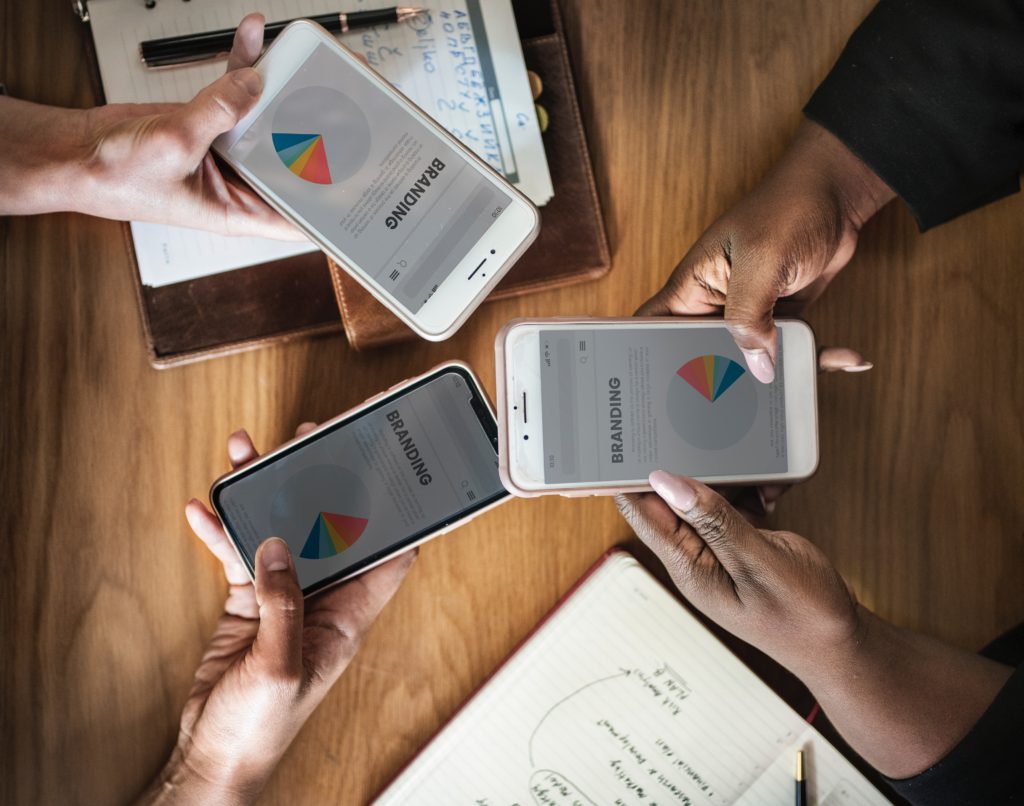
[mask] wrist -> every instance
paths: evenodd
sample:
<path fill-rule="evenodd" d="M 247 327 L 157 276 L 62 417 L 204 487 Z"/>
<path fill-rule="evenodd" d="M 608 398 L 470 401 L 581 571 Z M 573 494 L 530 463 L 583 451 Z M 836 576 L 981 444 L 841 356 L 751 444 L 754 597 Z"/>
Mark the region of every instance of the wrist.
<path fill-rule="evenodd" d="M 89 111 L 50 107 L 10 98 L 0 99 L 0 145 L 7 156 L 0 163 L 0 186 L 8 190 L 0 196 L 0 213 L 22 215 L 72 210 L 77 210 L 79 201 L 88 194 L 88 158 L 87 139 Z"/>
<path fill-rule="evenodd" d="M 268 776 L 251 768 L 242 769 L 228 764 L 219 764 L 208 758 L 199 757 L 196 750 L 184 750 L 178 745 L 160 773 L 139 797 L 136 803 L 158 805 L 202 803 L 217 806 L 240 806 L 253 803 L 262 791 Z"/>
<path fill-rule="evenodd" d="M 800 153 L 800 159 L 806 159 L 815 166 L 836 194 L 847 224 L 856 232 L 882 207 L 895 197 L 895 192 L 839 139 L 821 125 L 806 119 L 801 125 L 793 145 L 793 150 Z"/>
<path fill-rule="evenodd" d="M 848 684 L 851 675 L 856 675 L 878 644 L 880 631 L 892 626 L 859 604 L 855 604 L 848 619 L 802 643 L 800 648 L 793 658 L 783 664 L 798 677 L 819 697 L 821 691 Z"/>

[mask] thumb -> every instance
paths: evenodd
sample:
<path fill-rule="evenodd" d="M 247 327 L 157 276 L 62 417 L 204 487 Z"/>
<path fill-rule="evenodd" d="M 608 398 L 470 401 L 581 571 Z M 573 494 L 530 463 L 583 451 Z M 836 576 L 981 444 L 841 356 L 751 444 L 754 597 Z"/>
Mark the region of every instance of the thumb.
<path fill-rule="evenodd" d="M 264 40 L 265 18 L 261 13 L 250 13 L 241 20 L 235 32 L 228 62 L 228 72 L 252 65 L 259 57 L 263 47 Z"/>
<path fill-rule="evenodd" d="M 675 475 L 659 470 L 652 473 L 649 478 L 652 488 L 678 516 L 692 528 L 730 574 L 747 567 L 749 558 L 761 546 L 761 534 L 748 521 L 723 498 L 708 487 L 692 479 Z"/>
<path fill-rule="evenodd" d="M 184 105 L 174 114 L 172 124 L 177 127 L 185 138 L 190 161 L 198 165 L 217 136 L 231 129 L 255 104 L 262 90 L 262 79 L 254 69 L 247 67 L 226 74 L 199 92 L 191 101 Z"/>
<path fill-rule="evenodd" d="M 299 586 L 290 550 L 285 542 L 278 538 L 268 538 L 258 549 L 256 560 L 255 591 L 259 609 L 260 622 L 252 653 L 261 671 L 280 681 L 297 680 L 302 672 L 303 595 Z"/>
<path fill-rule="evenodd" d="M 780 283 L 774 267 L 769 268 L 760 256 L 744 257 L 737 255 L 734 259 L 724 309 L 725 322 L 745 358 L 752 375 L 764 384 L 774 381 L 777 350 L 777 333 L 773 318 L 773 309 L 780 293 Z"/>

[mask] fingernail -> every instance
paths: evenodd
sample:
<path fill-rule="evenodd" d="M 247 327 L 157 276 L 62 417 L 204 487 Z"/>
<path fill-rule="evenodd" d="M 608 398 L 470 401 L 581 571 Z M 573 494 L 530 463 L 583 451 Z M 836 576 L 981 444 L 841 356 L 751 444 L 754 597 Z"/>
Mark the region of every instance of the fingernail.
<path fill-rule="evenodd" d="M 257 71 L 251 68 L 243 68 L 236 71 L 234 75 L 235 80 L 241 85 L 253 96 L 259 95 L 262 88 L 262 80 Z"/>
<path fill-rule="evenodd" d="M 755 378 L 763 383 L 770 383 L 774 380 L 775 374 L 775 369 L 772 363 L 771 359 L 766 350 L 757 349 L 753 350 L 741 349 L 751 373 Z"/>
<path fill-rule="evenodd" d="M 291 555 L 287 544 L 279 538 L 270 538 L 264 543 L 260 553 L 260 560 L 265 571 L 272 572 L 277 572 L 287 570 L 290 565 Z"/>
<path fill-rule="evenodd" d="M 697 492 L 689 483 L 682 478 L 660 470 L 650 473 L 649 482 L 657 494 L 677 510 L 685 512 L 692 508 L 697 498 Z"/>
<path fill-rule="evenodd" d="M 843 367 L 842 371 L 850 373 L 854 373 L 867 371 L 873 368 L 873 363 L 869 362 L 864 362 L 860 364 L 852 366 Z"/>

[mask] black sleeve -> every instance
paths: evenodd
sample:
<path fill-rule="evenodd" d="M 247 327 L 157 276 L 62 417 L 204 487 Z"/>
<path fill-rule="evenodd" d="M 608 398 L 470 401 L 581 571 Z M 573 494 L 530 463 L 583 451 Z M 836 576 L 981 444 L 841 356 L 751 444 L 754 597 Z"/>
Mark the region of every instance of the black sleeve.
<path fill-rule="evenodd" d="M 1024 802 L 1024 779 L 1021 772 L 1021 764 L 1024 759 L 1024 667 L 1018 667 L 968 735 L 944 758 L 931 768 L 912 778 L 888 781 L 893 789 L 913 804 L 949 804 L 989 806 L 996 804 Z"/>
<path fill-rule="evenodd" d="M 837 136 L 908 204 L 923 230 L 1017 191 L 1024 158 L 1024 0 L 881 0 L 851 37 L 834 68 L 813 95 L 804 113 Z"/>

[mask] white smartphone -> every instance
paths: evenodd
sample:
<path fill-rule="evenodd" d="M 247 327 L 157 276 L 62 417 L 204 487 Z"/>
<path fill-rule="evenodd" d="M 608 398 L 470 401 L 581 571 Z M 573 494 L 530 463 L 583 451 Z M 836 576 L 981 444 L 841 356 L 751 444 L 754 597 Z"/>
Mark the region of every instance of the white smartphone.
<path fill-rule="evenodd" d="M 315 243 L 425 340 L 440 341 L 452 335 L 534 240 L 539 230 L 539 215 L 528 199 L 322 28 L 308 21 L 298 21 L 285 28 L 255 65 L 265 84 L 257 105 L 232 130 L 217 138 L 212 146 L 268 203 L 301 228 Z"/>
<path fill-rule="evenodd" d="M 468 365 L 451 361 L 399 385 L 215 481 L 210 494 L 212 504 L 247 569 L 253 574 L 257 545 L 272 535 L 289 543 L 302 590 L 307 595 L 366 570 L 437 535 L 445 533 L 508 498 L 497 469 L 497 422 L 478 380 Z"/>
<path fill-rule="evenodd" d="M 752 377 L 731 335 L 721 321 L 666 318 L 517 320 L 498 333 L 499 457 L 502 480 L 509 491 L 523 497 L 557 492 L 565 495 L 608 494 L 649 490 L 648 475 L 658 469 L 696 477 L 710 483 L 788 482 L 811 476 L 817 465 L 816 350 L 812 330 L 800 320 L 778 320 L 779 344 L 776 380 L 766 386 Z"/>

